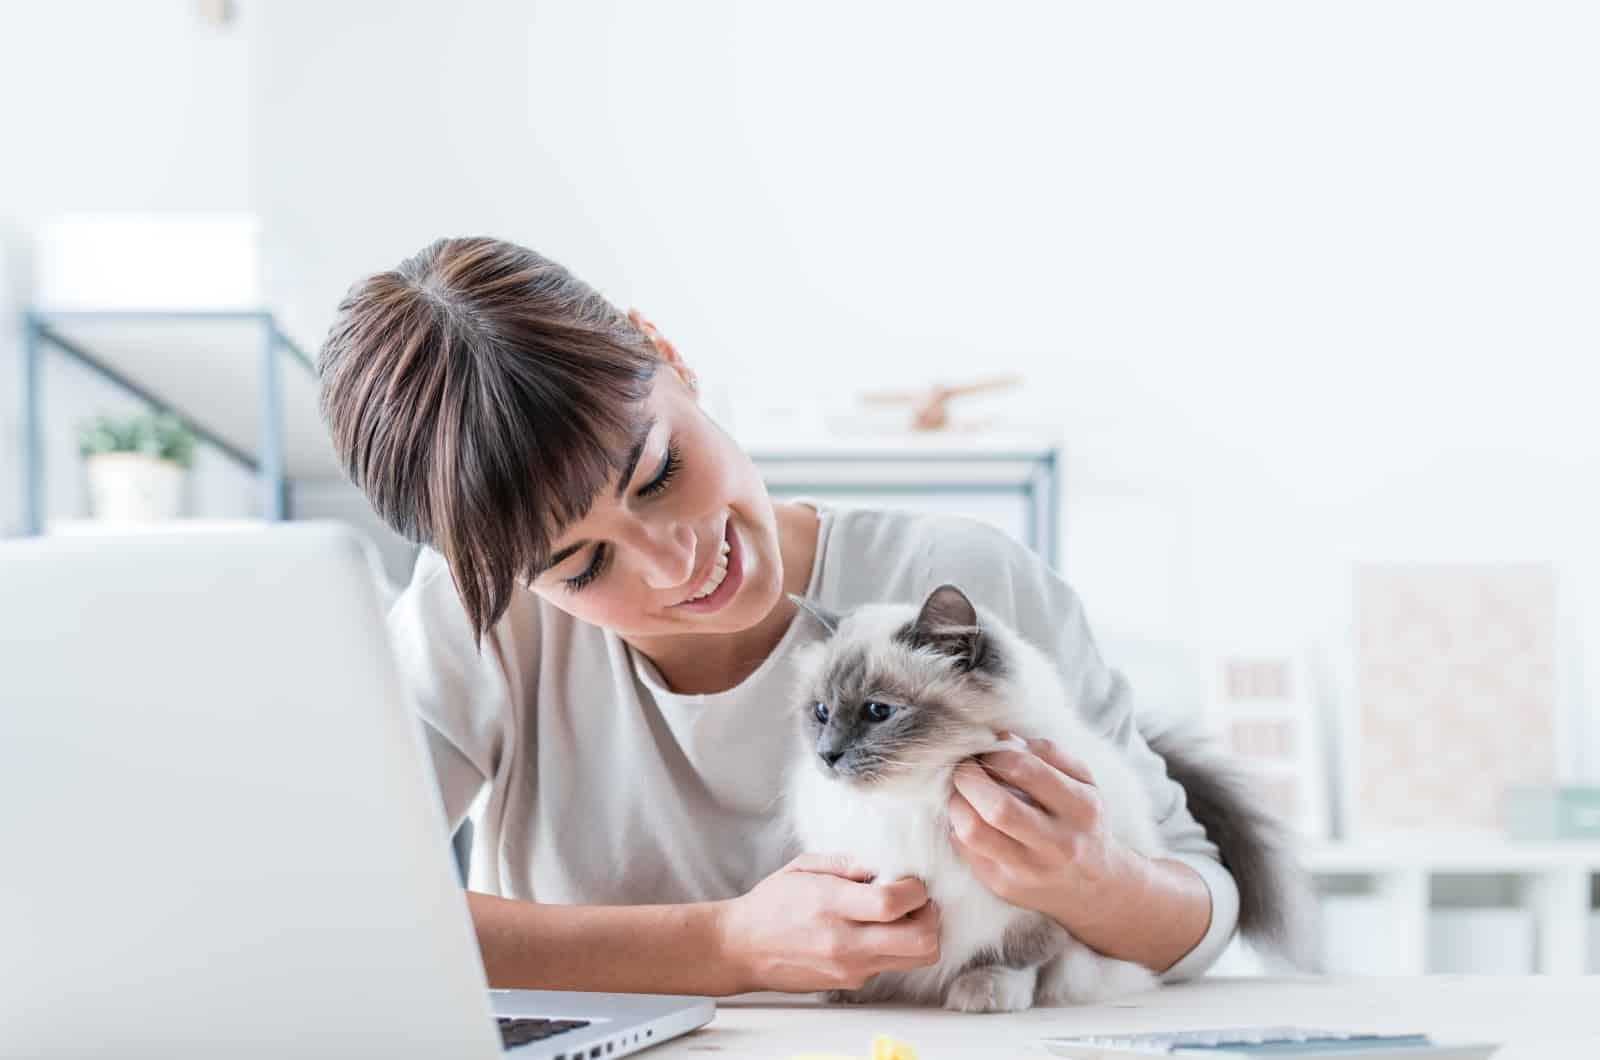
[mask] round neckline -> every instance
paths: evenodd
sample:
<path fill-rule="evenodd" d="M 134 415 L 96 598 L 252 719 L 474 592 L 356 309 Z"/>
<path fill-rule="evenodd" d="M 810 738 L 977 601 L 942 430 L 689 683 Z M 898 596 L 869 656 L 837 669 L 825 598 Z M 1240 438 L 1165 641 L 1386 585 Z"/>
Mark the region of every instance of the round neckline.
<path fill-rule="evenodd" d="M 654 663 L 615 634 L 608 632 L 608 636 L 615 637 L 630 661 L 637 679 L 644 684 L 658 704 L 672 703 L 697 706 L 714 706 L 724 699 L 735 699 L 761 682 L 784 655 L 802 625 L 798 610 L 773 648 L 755 669 L 737 684 L 727 689 L 708 693 L 680 693 L 667 688 Z M 811 507 L 818 517 L 817 541 L 805 591 L 808 597 L 814 595 L 820 582 L 833 514 L 829 507 L 810 498 L 798 497 L 788 500 Z"/>

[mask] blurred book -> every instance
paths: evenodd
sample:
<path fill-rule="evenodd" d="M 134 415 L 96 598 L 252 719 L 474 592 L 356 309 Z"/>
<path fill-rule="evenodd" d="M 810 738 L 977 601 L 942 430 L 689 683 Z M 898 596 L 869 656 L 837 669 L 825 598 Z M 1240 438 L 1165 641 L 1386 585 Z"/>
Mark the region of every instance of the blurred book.
<path fill-rule="evenodd" d="M 1515 786 L 1508 791 L 1506 803 L 1506 831 L 1511 838 L 1533 840 L 1556 840 L 1561 839 L 1600 840 L 1600 787 Z"/>

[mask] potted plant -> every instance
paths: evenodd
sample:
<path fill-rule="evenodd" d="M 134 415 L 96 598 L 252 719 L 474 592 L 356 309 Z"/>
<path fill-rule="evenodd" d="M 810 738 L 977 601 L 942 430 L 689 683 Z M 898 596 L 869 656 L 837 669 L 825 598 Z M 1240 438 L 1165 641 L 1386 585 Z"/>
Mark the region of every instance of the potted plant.
<path fill-rule="evenodd" d="M 172 415 L 141 414 L 120 419 L 104 415 L 79 424 L 79 445 L 86 464 L 92 511 L 96 519 L 121 522 L 148 522 L 176 518 L 180 511 L 184 473 L 193 461 L 194 435 Z"/>

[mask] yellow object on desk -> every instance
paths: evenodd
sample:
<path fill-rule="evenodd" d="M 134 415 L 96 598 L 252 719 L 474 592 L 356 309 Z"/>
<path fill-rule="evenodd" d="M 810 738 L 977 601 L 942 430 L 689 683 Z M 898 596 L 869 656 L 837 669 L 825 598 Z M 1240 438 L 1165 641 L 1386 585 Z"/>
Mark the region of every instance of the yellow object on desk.
<path fill-rule="evenodd" d="M 874 1038 L 872 1045 L 872 1060 L 917 1060 L 916 1050 L 908 1043 L 898 1041 L 886 1035 L 879 1035 Z"/>
<path fill-rule="evenodd" d="M 870 1060 L 917 1060 L 916 1050 L 908 1043 L 899 1041 L 887 1035 L 877 1035 L 873 1040 Z M 850 1057 L 837 1054 L 800 1054 L 789 1060 L 860 1060 L 860 1057 Z"/>

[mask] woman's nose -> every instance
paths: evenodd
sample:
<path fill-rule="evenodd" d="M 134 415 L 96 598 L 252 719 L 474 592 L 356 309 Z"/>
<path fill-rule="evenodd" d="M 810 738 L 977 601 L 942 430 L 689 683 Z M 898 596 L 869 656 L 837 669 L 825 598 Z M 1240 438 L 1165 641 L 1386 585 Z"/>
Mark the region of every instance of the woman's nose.
<path fill-rule="evenodd" d="M 659 527 L 644 527 L 636 542 L 644 580 L 651 589 L 661 590 L 682 586 L 693 574 L 696 556 L 696 540 L 693 530 L 682 522 Z"/>

